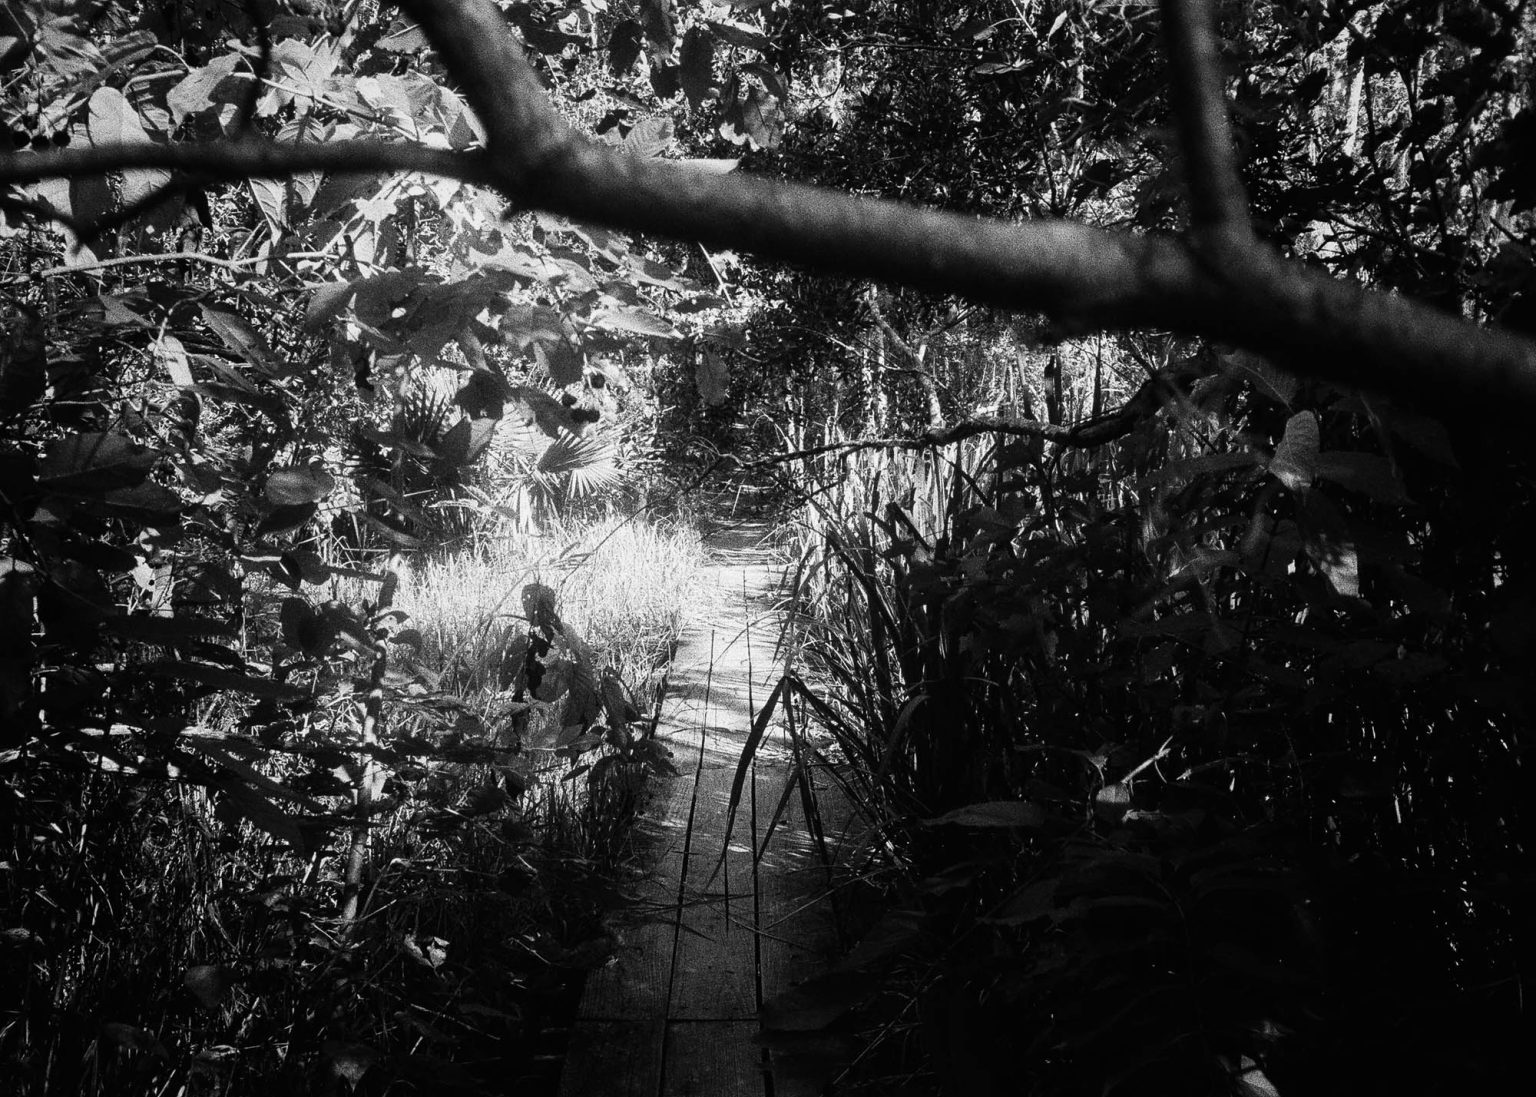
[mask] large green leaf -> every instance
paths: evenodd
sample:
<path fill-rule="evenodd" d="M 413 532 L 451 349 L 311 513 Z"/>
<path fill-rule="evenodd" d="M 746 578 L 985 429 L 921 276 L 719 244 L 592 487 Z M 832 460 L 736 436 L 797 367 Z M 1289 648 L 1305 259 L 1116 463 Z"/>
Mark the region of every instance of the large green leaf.
<path fill-rule="evenodd" d="M 593 326 L 607 330 L 622 331 L 658 338 L 677 338 L 680 334 L 675 327 L 660 316 L 647 310 L 627 307 L 617 307 L 598 311 L 591 316 L 590 322 Z"/>
<path fill-rule="evenodd" d="M 274 357 L 264 337 L 242 316 L 230 309 L 204 304 L 201 309 L 204 320 L 227 347 L 250 365 L 267 374 L 274 375 L 278 372 Z"/>
<path fill-rule="evenodd" d="M 454 466 L 470 465 L 479 458 L 489 444 L 496 428 L 496 420 L 489 418 L 466 418 L 461 419 L 450 428 L 434 447 L 440 458 Z"/>
<path fill-rule="evenodd" d="M 766 50 L 770 44 L 768 38 L 758 30 L 738 23 L 709 20 L 706 24 L 720 40 L 737 47 L 755 50 L 761 52 Z"/>
<path fill-rule="evenodd" d="M 265 495 L 272 502 L 280 506 L 298 506 L 319 501 L 332 492 L 336 486 L 335 478 L 328 472 L 317 466 L 302 466 L 276 470 L 269 476 L 265 485 Z"/>
<path fill-rule="evenodd" d="M 658 157 L 671 145 L 674 135 L 674 124 L 671 119 L 663 116 L 656 116 L 637 123 L 625 138 L 622 147 L 625 151 L 648 158 Z"/>
<path fill-rule="evenodd" d="M 705 346 L 699 353 L 696 363 L 696 380 L 702 401 L 709 407 L 718 407 L 723 405 L 729 400 L 729 370 L 722 355 L 712 347 Z"/>
<path fill-rule="evenodd" d="M 152 143 L 137 112 L 121 91 L 111 87 L 101 87 L 91 96 L 88 107 L 87 134 L 92 146 L 148 144 Z M 170 178 L 170 172 L 159 169 L 138 169 L 124 172 L 119 198 L 123 206 L 130 205 L 163 188 Z"/>
<path fill-rule="evenodd" d="M 525 385 L 509 386 L 505 416 L 536 424 L 545 434 L 558 439 L 563 433 L 580 434 L 582 427 L 563 404 L 544 390 Z"/>
<path fill-rule="evenodd" d="M 143 482 L 159 458 L 160 453 L 119 434 L 107 433 L 68 434 L 48 444 L 39 468 L 39 485 L 48 490 L 95 494 L 135 486 Z"/>
<path fill-rule="evenodd" d="M 1303 411 L 1292 416 L 1287 422 L 1283 436 L 1269 463 L 1269 471 L 1293 492 L 1304 493 L 1310 488 L 1317 474 L 1319 446 L 1319 425 L 1312 411 Z"/>
<path fill-rule="evenodd" d="M 1398 504 L 1411 502 L 1406 488 L 1390 461 L 1385 457 L 1373 454 L 1345 451 L 1326 451 L 1317 456 L 1317 476 L 1380 502 Z"/>
<path fill-rule="evenodd" d="M 179 126 L 190 116 L 198 114 L 217 105 L 233 109 L 230 87 L 237 83 L 231 79 L 241 60 L 240 54 L 230 53 L 215 58 L 206 65 L 193 69 L 167 93 L 166 103 L 174 125 Z"/>
<path fill-rule="evenodd" d="M 714 43 L 709 30 L 697 25 L 688 30 L 682 44 L 679 61 L 681 86 L 690 105 L 695 110 L 699 110 L 714 93 L 713 79 Z"/>

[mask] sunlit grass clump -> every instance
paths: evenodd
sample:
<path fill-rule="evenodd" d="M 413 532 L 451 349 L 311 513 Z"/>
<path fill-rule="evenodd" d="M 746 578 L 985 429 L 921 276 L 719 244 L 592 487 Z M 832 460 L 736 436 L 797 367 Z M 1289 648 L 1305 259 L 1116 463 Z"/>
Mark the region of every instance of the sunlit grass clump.
<path fill-rule="evenodd" d="M 610 519 L 591 525 L 562 524 L 536 535 L 511 530 L 482 538 L 474 548 L 404 567 L 394 605 L 407 613 L 423 639 L 423 661 L 464 686 L 493 688 L 502 670 L 508 632 L 526 632 L 521 593 L 529 583 L 540 583 L 554 590 L 561 622 L 589 645 L 599 666 L 611 668 L 632 690 L 645 691 L 671 651 L 681 626 L 682 610 L 692 596 L 702 552 L 697 533 L 689 527 L 663 526 L 628 520 Z"/>

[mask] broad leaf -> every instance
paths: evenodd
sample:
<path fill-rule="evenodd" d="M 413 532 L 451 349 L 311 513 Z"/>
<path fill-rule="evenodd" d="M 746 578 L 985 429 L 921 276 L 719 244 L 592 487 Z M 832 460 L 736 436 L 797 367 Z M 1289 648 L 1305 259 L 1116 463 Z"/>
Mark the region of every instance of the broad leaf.
<path fill-rule="evenodd" d="M 728 98 L 719 131 L 721 136 L 735 144 L 748 144 L 751 148 L 772 150 L 780 144 L 784 131 L 785 121 L 781 103 L 772 93 L 755 85 L 749 85 Z"/>
<path fill-rule="evenodd" d="M 677 338 L 680 334 L 674 327 L 661 317 L 651 312 L 636 308 L 620 307 L 598 311 L 591 316 L 590 323 L 594 326 L 608 330 L 625 331 L 658 338 Z"/>
<path fill-rule="evenodd" d="M 531 386 L 509 386 L 507 398 L 506 417 L 537 424 L 538 428 L 551 437 L 558 438 L 562 433 L 581 434 L 582 426 L 572 416 L 570 410 L 547 392 Z"/>
<path fill-rule="evenodd" d="M 706 23 L 718 39 L 734 46 L 765 52 L 769 45 L 768 37 L 758 30 L 735 23 L 710 20 Z"/>
<path fill-rule="evenodd" d="M 337 487 L 334 478 L 322 468 L 314 466 L 278 469 L 269 476 L 265 486 L 266 498 L 280 506 L 296 506 L 318 501 L 331 493 Z"/>
<path fill-rule="evenodd" d="M 609 37 L 609 63 L 611 71 L 617 76 L 623 76 L 633 67 L 640 54 L 642 29 L 639 23 L 631 19 L 618 21 Z"/>
<path fill-rule="evenodd" d="M 226 83 L 234 84 L 231 78 L 241 59 L 238 54 L 230 53 L 215 58 L 206 65 L 192 70 L 167 93 L 167 105 L 174 125 L 179 126 L 188 116 L 197 114 L 228 100 L 220 94 Z"/>
<path fill-rule="evenodd" d="M 1303 411 L 1291 417 L 1287 422 L 1283 436 L 1269 463 L 1269 471 L 1293 492 L 1302 493 L 1310 489 L 1317 472 L 1319 441 L 1319 427 L 1315 415 L 1309 411 Z"/>
<path fill-rule="evenodd" d="M 346 308 L 352 297 L 353 287 L 350 282 L 329 282 L 313 287 L 305 311 L 304 328 L 307 332 L 314 333 L 321 331 L 329 321 L 333 320 Z"/>
<path fill-rule="evenodd" d="M 152 143 L 137 112 L 122 92 L 108 86 L 98 89 L 89 99 L 87 133 L 91 146 L 148 144 Z M 170 172 L 160 169 L 138 169 L 124 172 L 119 199 L 122 206 L 128 206 L 163 188 L 169 182 Z"/>
<path fill-rule="evenodd" d="M 1345 451 L 1329 451 L 1319 454 L 1317 464 L 1317 477 L 1339 484 L 1349 490 L 1363 494 L 1379 502 L 1401 504 L 1410 502 L 1405 486 L 1387 458 L 1373 454 Z"/>
<path fill-rule="evenodd" d="M 155 349 L 158 362 L 166 371 L 172 383 L 179 387 L 190 387 L 196 382 L 191 370 L 189 358 L 182 342 L 176 336 L 166 333 L 157 340 Z"/>
<path fill-rule="evenodd" d="M 183 985 L 201 1007 L 212 1010 L 220 1008 L 228 998 L 230 993 L 230 973 L 224 966 L 213 964 L 204 964 L 188 968 L 183 978 Z"/>
<path fill-rule="evenodd" d="M 1308 541 L 1305 546 L 1308 555 L 1336 592 L 1342 597 L 1355 598 L 1360 597 L 1360 583 L 1358 555 L 1353 544 L 1346 542 L 1337 542 L 1321 538 Z"/>
<path fill-rule="evenodd" d="M 680 54 L 680 83 L 691 107 L 698 111 L 714 93 L 713 78 L 714 43 L 709 31 L 699 26 L 694 26 L 685 35 Z"/>
<path fill-rule="evenodd" d="M 466 418 L 458 421 L 439 441 L 435 447 L 440 458 L 454 466 L 468 465 L 478 459 L 490 442 L 496 426 L 496 420 L 487 418 Z"/>
<path fill-rule="evenodd" d="M 286 532 L 303 526 L 316 516 L 319 507 L 314 503 L 276 506 L 264 516 L 253 532 L 259 537 Z"/>
<path fill-rule="evenodd" d="M 1040 829 L 1045 825 L 1046 813 L 1039 805 L 1026 801 L 988 801 L 974 804 L 948 812 L 941 816 L 924 821 L 928 826 L 957 825 L 982 828 L 1005 828 L 1018 827 L 1032 829 Z"/>
<path fill-rule="evenodd" d="M 95 494 L 141 484 L 161 454 L 121 435 L 108 433 L 67 434 L 49 444 L 39 468 L 38 479 L 41 486 L 49 490 L 76 492 L 85 491 Z"/>
<path fill-rule="evenodd" d="M 335 70 L 341 56 L 334 45 L 325 41 L 306 42 L 296 38 L 286 38 L 277 42 L 272 51 L 273 82 L 259 102 L 257 113 L 264 117 L 274 114 L 290 103 L 300 115 L 307 113 L 317 100 L 324 97 L 327 90 L 327 80 Z"/>
<path fill-rule="evenodd" d="M 674 135 L 674 125 L 671 119 L 663 116 L 657 116 L 640 121 L 634 126 L 624 140 L 622 147 L 627 152 L 648 158 L 658 157 L 671 145 Z"/>
<path fill-rule="evenodd" d="M 699 353 L 696 364 L 696 379 L 701 398 L 708 407 L 722 406 L 729 400 L 729 375 L 728 368 L 723 358 L 715 348 L 706 346 Z"/>
<path fill-rule="evenodd" d="M 1275 367 L 1268 359 L 1256 354 L 1239 350 L 1228 356 L 1226 362 L 1251 381 L 1261 392 L 1283 406 L 1289 406 L 1296 396 L 1300 386 L 1298 379 L 1292 374 Z"/>
<path fill-rule="evenodd" d="M 579 383 L 584 378 L 585 368 L 581 353 L 567 340 L 562 339 L 552 344 L 534 344 L 535 359 L 556 386 L 561 388 Z"/>
<path fill-rule="evenodd" d="M 241 316 L 231 310 L 207 304 L 200 306 L 204 320 L 226 345 L 231 350 L 248 363 L 269 374 L 277 373 L 273 355 L 265 340 L 255 328 Z"/>
<path fill-rule="evenodd" d="M 685 158 L 678 161 L 680 164 L 708 174 L 727 174 L 736 169 L 740 162 L 739 158 Z"/>
<path fill-rule="evenodd" d="M 183 502 L 173 491 L 157 483 L 145 482 L 133 486 L 114 489 L 91 501 L 87 508 L 98 516 L 124 519 L 154 525 L 177 517 L 183 509 Z"/>

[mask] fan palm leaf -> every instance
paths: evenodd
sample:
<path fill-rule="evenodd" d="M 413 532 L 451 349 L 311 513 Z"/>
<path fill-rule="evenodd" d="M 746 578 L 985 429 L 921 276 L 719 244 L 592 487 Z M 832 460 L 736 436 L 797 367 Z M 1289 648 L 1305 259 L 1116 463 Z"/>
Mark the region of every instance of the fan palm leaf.
<path fill-rule="evenodd" d="M 559 486 L 568 497 L 578 499 L 591 495 L 617 482 L 621 476 L 617 463 L 617 450 L 610 441 L 594 436 L 578 436 L 564 432 L 543 451 L 533 469 L 544 482 Z"/>

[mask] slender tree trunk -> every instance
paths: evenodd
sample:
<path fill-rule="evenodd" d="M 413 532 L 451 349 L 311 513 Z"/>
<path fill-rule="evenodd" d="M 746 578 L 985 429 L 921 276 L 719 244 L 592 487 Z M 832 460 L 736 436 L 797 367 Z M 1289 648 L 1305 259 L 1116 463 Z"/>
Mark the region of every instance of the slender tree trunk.
<path fill-rule="evenodd" d="M 388 634 L 382 618 L 391 606 L 399 581 L 398 560 L 392 558 L 375 609 L 373 628 L 374 646 L 368 693 L 365 700 L 361 734 L 363 749 L 358 756 L 355 768 L 354 819 L 351 830 L 340 915 L 344 932 L 351 932 L 360 916 L 362 888 L 367 866 L 371 816 L 383 782 L 383 772 L 372 752 L 381 741 L 384 726 L 383 713 L 384 684 L 388 668 Z"/>

